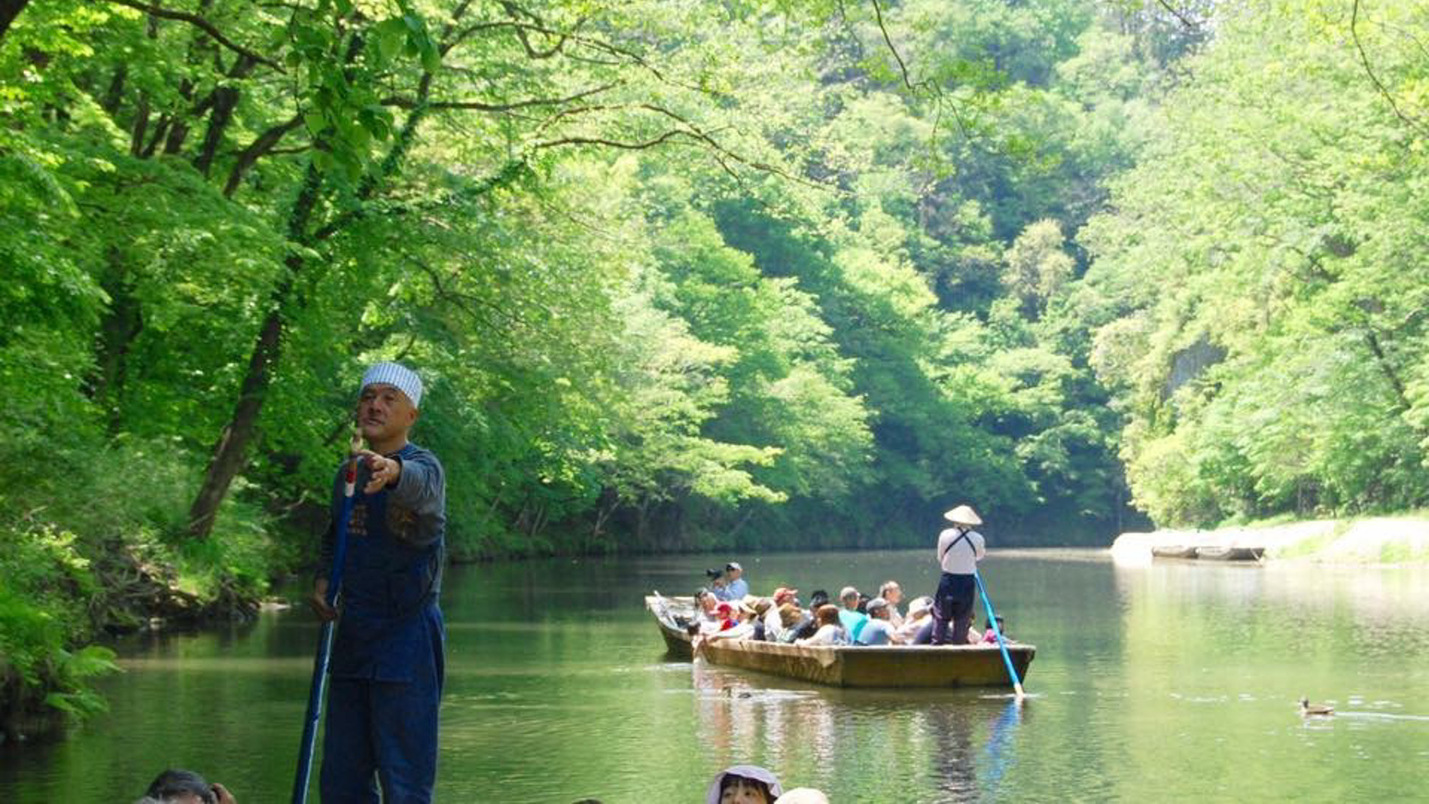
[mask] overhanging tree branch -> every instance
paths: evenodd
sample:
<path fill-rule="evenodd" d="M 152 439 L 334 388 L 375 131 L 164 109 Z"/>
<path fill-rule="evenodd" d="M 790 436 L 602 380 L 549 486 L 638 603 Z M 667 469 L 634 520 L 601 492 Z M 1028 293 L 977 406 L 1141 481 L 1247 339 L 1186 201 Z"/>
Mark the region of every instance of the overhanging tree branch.
<path fill-rule="evenodd" d="M 281 65 L 264 57 L 258 53 L 235 42 L 227 36 L 211 22 L 201 16 L 191 13 L 167 9 L 155 4 L 149 4 L 133 0 L 107 0 L 109 2 L 142 11 L 154 17 L 185 22 L 198 28 L 219 44 L 238 54 L 265 65 L 281 73 L 286 72 Z"/>
<path fill-rule="evenodd" d="M 513 19 L 477 22 L 462 29 L 438 48 L 444 55 L 475 33 L 496 30 L 509 30 L 521 40 L 529 58 L 545 58 L 544 51 L 534 51 L 522 37 L 534 33 L 574 44 L 618 58 L 621 63 L 632 64 L 646 71 L 663 83 L 713 97 L 723 97 L 724 93 L 704 87 L 693 85 L 674 79 L 642 55 L 633 50 L 596 37 L 580 34 L 574 30 L 566 31 L 553 28 L 538 22 L 529 22 Z M 581 60 L 563 48 L 555 51 L 569 58 Z"/>
<path fill-rule="evenodd" d="M 1429 132 L 1420 122 L 1408 116 L 1402 111 L 1389 90 L 1383 83 L 1374 71 L 1357 31 L 1359 16 L 1360 0 L 1353 0 L 1350 32 L 1365 72 L 1381 95 L 1385 98 L 1396 116 L 1402 121 L 1423 135 Z"/>
<path fill-rule="evenodd" d="M 899 68 L 903 85 L 907 90 L 915 95 L 926 93 L 932 97 L 935 108 L 934 123 L 930 138 L 935 137 L 942 119 L 945 99 L 940 87 L 930 78 L 914 83 L 911 79 L 907 65 L 894 44 L 885 23 L 879 0 L 871 0 L 875 13 L 876 22 L 883 39 Z M 947 104 L 961 135 L 970 142 L 975 142 L 967 125 L 956 104 Z"/>
<path fill-rule="evenodd" d="M 1171 5 L 1169 0 L 1158 0 L 1159 5 L 1175 17 L 1185 28 L 1198 31 L 1200 27 L 1197 23 L 1189 18 L 1185 13 Z"/>
<path fill-rule="evenodd" d="M 911 81 L 909 72 L 906 64 L 893 42 L 884 21 L 881 5 L 878 0 L 871 0 L 875 14 L 876 22 L 885 43 L 896 62 L 899 68 L 904 86 L 910 91 L 917 92 L 928 82 L 920 82 L 917 86 Z"/>
<path fill-rule="evenodd" d="M 230 172 L 223 191 L 225 197 L 230 197 L 237 189 L 246 173 L 259 159 L 274 152 L 274 148 L 286 134 L 302 125 L 302 117 L 296 114 L 294 117 L 265 131 L 239 153 L 238 157 Z"/>
<path fill-rule="evenodd" d="M 687 128 L 691 135 L 714 150 L 717 154 L 756 170 L 773 174 L 806 186 L 822 189 L 830 189 L 827 185 L 797 176 L 769 163 L 750 160 L 726 147 L 713 137 L 713 132 L 708 132 L 686 118 L 664 107 L 653 104 L 640 104 L 640 108 L 662 115 L 676 121 Z M 732 173 L 728 167 L 720 160 L 726 171 Z"/>
<path fill-rule="evenodd" d="M 532 150 L 537 150 L 576 145 L 596 145 L 626 150 L 642 150 L 651 148 L 681 136 L 695 138 L 693 133 L 681 130 L 669 130 L 651 139 L 631 142 L 615 140 L 601 137 L 572 136 L 534 143 Z"/>
<path fill-rule="evenodd" d="M 571 36 L 579 30 L 587 18 L 581 17 L 571 28 L 569 32 L 563 32 L 554 36 L 556 42 L 548 48 L 543 50 L 538 50 L 531 43 L 529 34 L 522 28 L 514 28 L 515 32 L 528 57 L 534 60 L 543 60 L 560 53 Z M 544 25 L 544 20 L 538 15 L 510 0 L 501 0 L 500 4 L 513 19 L 527 18 L 540 25 Z"/>
<path fill-rule="evenodd" d="M 591 88 L 565 97 L 549 98 L 537 98 L 505 103 L 496 103 L 481 101 L 466 101 L 448 100 L 426 101 L 426 107 L 435 110 L 468 110 L 488 112 L 504 112 L 533 107 L 561 105 L 592 96 L 620 86 L 623 82 L 616 81 Z M 382 104 L 405 109 L 416 108 L 419 99 L 398 96 L 394 96 L 382 99 Z"/>
<path fill-rule="evenodd" d="M 631 141 L 600 137 L 577 135 L 536 141 L 531 150 L 539 150 L 569 145 L 601 145 L 626 150 L 644 150 L 667 142 L 678 137 L 685 137 L 702 145 L 710 151 L 722 169 L 738 181 L 739 177 L 726 160 L 732 161 L 752 169 L 776 175 L 787 180 L 817 189 L 836 189 L 827 184 L 807 179 L 789 172 L 775 165 L 750 159 L 727 147 L 713 136 L 716 132 L 703 129 L 688 118 L 663 106 L 651 103 L 621 103 L 584 105 L 561 110 L 539 124 L 534 132 L 538 135 L 562 119 L 600 112 L 637 110 L 657 114 L 678 123 L 682 127 L 664 133 L 652 139 Z"/>
<path fill-rule="evenodd" d="M 425 261 L 413 255 L 408 255 L 408 261 L 425 273 L 432 284 L 437 297 L 463 312 L 476 323 L 489 329 L 497 329 L 492 320 L 493 315 L 505 319 L 508 325 L 527 325 L 523 319 L 502 306 L 468 293 L 464 293 L 451 288 L 441 278 L 437 270 Z M 492 315 L 481 315 L 472 307 L 479 307 L 487 311 Z M 454 282 L 460 278 L 460 273 L 455 273 L 449 278 Z M 550 310 L 541 305 L 549 315 Z"/>

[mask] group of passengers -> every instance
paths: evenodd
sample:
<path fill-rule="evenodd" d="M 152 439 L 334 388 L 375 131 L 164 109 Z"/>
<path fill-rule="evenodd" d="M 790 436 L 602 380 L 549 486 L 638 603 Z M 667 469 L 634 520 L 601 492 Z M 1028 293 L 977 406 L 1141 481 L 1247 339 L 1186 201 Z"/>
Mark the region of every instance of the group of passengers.
<path fill-rule="evenodd" d="M 843 587 L 835 604 L 824 589 L 813 591 L 805 607 L 794 588 L 780 586 L 768 597 L 751 595 L 740 564 L 731 561 L 723 571 L 707 570 L 712 584 L 695 592 L 695 617 L 685 625 L 698 642 L 746 639 L 809 646 L 866 645 L 931 645 L 934 631 L 934 598 L 925 596 L 910 600 L 905 614 L 900 608 L 905 595 L 898 581 L 884 581 L 873 598 L 852 586 Z M 990 623 L 984 632 L 968 629 L 968 644 L 997 642 Z"/>

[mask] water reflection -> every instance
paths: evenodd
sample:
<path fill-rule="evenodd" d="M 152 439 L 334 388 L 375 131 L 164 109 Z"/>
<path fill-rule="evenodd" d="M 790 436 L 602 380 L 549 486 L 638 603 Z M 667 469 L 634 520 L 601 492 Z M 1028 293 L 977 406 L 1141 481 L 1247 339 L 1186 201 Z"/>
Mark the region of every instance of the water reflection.
<path fill-rule="evenodd" d="M 807 686 L 800 682 L 710 665 L 702 659 L 676 665 L 690 668 L 698 741 L 719 765 L 758 761 L 773 769 L 803 768 L 804 777 L 785 780 L 787 785 L 807 785 L 843 791 L 852 800 L 860 800 L 858 790 L 890 796 L 889 779 L 901 779 L 907 800 L 958 802 L 998 796 L 1004 779 L 1017 763 L 1018 732 L 1028 708 L 1005 695 L 983 691 L 927 692 L 844 690 Z M 860 778 L 845 778 L 848 767 L 858 769 Z M 869 778 L 882 780 L 872 786 Z"/>
<path fill-rule="evenodd" d="M 937 789 L 946 794 L 950 800 L 961 801 L 971 799 L 978 788 L 973 745 L 973 723 L 967 712 L 946 707 L 930 709 L 925 721 L 930 730 L 934 745 L 933 766 L 937 781 Z"/>
<path fill-rule="evenodd" d="M 1004 705 L 1002 712 L 993 724 L 992 733 L 986 748 L 987 770 L 985 776 L 985 789 L 990 793 L 996 793 L 1004 774 L 1011 765 L 1015 764 L 1015 750 L 1014 735 L 1021 724 L 1024 707 L 1022 703 L 1017 701 L 1011 701 Z"/>
<path fill-rule="evenodd" d="M 1316 613 L 1343 607 L 1358 617 L 1373 621 L 1401 620 L 1406 614 L 1423 620 L 1429 613 L 1424 604 L 1424 590 L 1429 587 L 1429 567 L 1381 568 L 1330 567 L 1304 562 L 1283 563 L 1267 565 L 1181 561 L 1163 561 L 1145 565 L 1114 564 L 1116 584 L 1123 598 L 1153 592 L 1164 601 L 1229 604 L 1239 606 L 1275 604 L 1297 612 Z"/>

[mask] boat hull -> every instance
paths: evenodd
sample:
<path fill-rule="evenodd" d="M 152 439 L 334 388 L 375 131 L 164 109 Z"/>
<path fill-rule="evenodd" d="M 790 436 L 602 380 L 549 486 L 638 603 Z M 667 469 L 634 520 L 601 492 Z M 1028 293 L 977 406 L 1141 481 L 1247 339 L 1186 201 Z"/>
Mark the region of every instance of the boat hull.
<path fill-rule="evenodd" d="M 945 688 L 1011 685 L 1005 664 L 997 645 L 937 646 L 861 646 L 807 647 L 750 640 L 717 640 L 703 642 L 699 656 L 714 664 L 745 669 L 825 685 L 856 688 Z M 656 622 L 671 657 L 691 661 L 695 653 L 690 635 L 656 618 Z M 1019 678 L 1024 680 L 1035 653 L 1035 646 L 1017 643 L 1006 646 Z"/>
<path fill-rule="evenodd" d="M 1196 559 L 1204 561 L 1257 561 L 1261 559 L 1265 549 L 1261 547 L 1201 547 L 1196 550 Z"/>
<path fill-rule="evenodd" d="M 1165 558 L 1192 559 L 1196 558 L 1198 548 L 1194 546 L 1178 545 L 1168 545 L 1166 546 L 1158 546 L 1151 548 L 1151 555 L 1155 558 Z"/>

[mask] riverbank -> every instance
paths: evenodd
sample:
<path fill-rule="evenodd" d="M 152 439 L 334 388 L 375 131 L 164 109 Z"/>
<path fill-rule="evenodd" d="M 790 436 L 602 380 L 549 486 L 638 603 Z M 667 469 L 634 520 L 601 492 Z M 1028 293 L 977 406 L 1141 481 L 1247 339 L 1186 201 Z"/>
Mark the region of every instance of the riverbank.
<path fill-rule="evenodd" d="M 1142 563 L 1151 561 L 1153 549 L 1187 547 L 1250 550 L 1261 554 L 1260 561 L 1273 562 L 1302 561 L 1310 563 L 1367 566 L 1429 565 L 1429 517 L 1417 515 L 1402 517 L 1380 517 L 1361 519 L 1329 519 L 1277 524 L 1250 525 L 1206 530 L 1161 529 L 1156 531 L 1123 533 L 1114 542 L 1110 550 L 1118 563 Z"/>
<path fill-rule="evenodd" d="M 68 724 L 105 710 L 107 703 L 92 684 L 96 679 L 118 670 L 114 652 L 104 644 L 112 638 L 145 630 L 194 629 L 211 623 L 252 619 L 268 586 L 264 579 L 270 572 L 259 551 L 226 551 L 215 545 L 173 545 L 140 527 L 87 538 L 51 523 L 30 522 L 8 527 L 0 525 L 0 745 L 61 733 Z"/>

